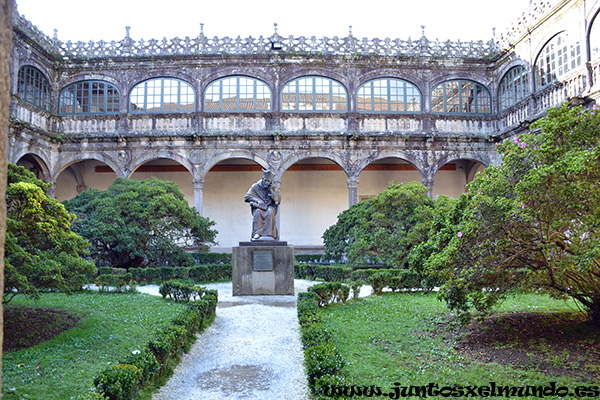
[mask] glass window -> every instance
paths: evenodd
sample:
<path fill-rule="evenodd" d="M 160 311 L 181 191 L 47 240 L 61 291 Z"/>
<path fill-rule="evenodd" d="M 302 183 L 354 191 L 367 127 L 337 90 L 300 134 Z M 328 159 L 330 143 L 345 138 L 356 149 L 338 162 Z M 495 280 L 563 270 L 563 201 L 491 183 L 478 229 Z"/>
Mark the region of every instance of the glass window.
<path fill-rule="evenodd" d="M 593 21 L 589 36 L 589 40 L 590 52 L 591 61 L 598 60 L 600 57 L 600 18 L 598 13 Z"/>
<path fill-rule="evenodd" d="M 68 86 L 61 91 L 59 98 L 59 114 L 115 114 L 119 112 L 120 96 L 117 88 L 113 85 L 107 82 L 101 81 L 81 81 Z"/>
<path fill-rule="evenodd" d="M 421 112 L 421 94 L 418 88 L 414 85 L 408 82 L 399 79 L 391 78 L 384 78 L 370 81 L 365 83 L 358 89 L 357 104 L 357 110 L 360 112 L 387 112 L 391 113 L 400 112 Z"/>
<path fill-rule="evenodd" d="M 528 95 L 528 74 L 526 68 L 519 66 L 512 68 L 505 74 L 500 83 L 498 92 L 499 108 L 500 111 L 504 110 L 521 101 Z"/>
<path fill-rule="evenodd" d="M 51 110 L 51 88 L 49 82 L 40 70 L 31 66 L 24 66 L 19 69 L 17 90 L 19 97 L 25 101 L 43 110 L 50 112 Z"/>
<path fill-rule="evenodd" d="M 555 36 L 543 47 L 536 60 L 534 69 L 535 73 L 535 85 L 537 91 L 550 84 L 577 67 L 581 66 L 581 47 L 579 42 L 572 43 L 569 39 L 567 32 L 562 32 Z"/>
<path fill-rule="evenodd" d="M 241 76 L 233 76 L 217 80 L 209 84 L 205 91 L 204 110 L 207 112 L 218 112 L 223 111 L 240 112 L 269 111 L 271 108 L 271 92 L 267 84 L 263 82 L 253 78 Z"/>
<path fill-rule="evenodd" d="M 285 85 L 282 92 L 281 103 L 281 107 L 282 111 L 310 111 L 314 112 L 329 111 L 347 111 L 347 93 L 344 87 L 340 83 L 328 78 L 312 76 L 295 79 Z"/>
<path fill-rule="evenodd" d="M 483 86 L 475 82 L 463 80 L 445 81 L 433 88 L 431 96 L 431 108 L 433 113 L 447 113 L 470 114 L 487 114 L 491 113 L 491 97 L 489 91 Z"/>
<path fill-rule="evenodd" d="M 195 93 L 191 85 L 184 81 L 173 78 L 155 78 L 140 83 L 133 88 L 130 95 L 130 99 L 129 108 L 130 112 L 191 112 L 195 110 Z"/>

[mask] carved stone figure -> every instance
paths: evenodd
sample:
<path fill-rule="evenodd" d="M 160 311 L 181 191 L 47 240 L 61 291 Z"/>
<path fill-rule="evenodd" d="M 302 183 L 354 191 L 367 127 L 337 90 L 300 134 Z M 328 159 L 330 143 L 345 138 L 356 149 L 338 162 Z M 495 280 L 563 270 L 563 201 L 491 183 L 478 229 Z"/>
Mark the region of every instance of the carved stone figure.
<path fill-rule="evenodd" d="M 268 170 L 263 170 L 263 178 L 259 181 L 252 185 L 245 196 L 245 202 L 250 203 L 253 220 L 251 241 L 274 241 L 279 239 L 276 221 L 276 216 L 281 198 L 278 188 L 273 182 L 273 173 Z"/>

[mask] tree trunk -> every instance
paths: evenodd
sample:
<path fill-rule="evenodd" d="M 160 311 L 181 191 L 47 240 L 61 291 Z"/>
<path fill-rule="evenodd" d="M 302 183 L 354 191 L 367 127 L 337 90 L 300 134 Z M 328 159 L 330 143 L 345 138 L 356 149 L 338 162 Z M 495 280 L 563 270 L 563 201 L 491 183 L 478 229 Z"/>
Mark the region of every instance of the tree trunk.
<path fill-rule="evenodd" d="M 6 216 L 5 196 L 7 177 L 7 151 L 9 118 L 10 96 L 10 61 L 12 50 L 12 19 L 15 6 L 14 0 L 0 0 L 0 289 L 3 294 L 4 290 L 4 248 L 5 238 Z M 0 302 L 0 399 L 2 395 L 1 377 L 3 337 L 4 320 L 2 304 Z"/>

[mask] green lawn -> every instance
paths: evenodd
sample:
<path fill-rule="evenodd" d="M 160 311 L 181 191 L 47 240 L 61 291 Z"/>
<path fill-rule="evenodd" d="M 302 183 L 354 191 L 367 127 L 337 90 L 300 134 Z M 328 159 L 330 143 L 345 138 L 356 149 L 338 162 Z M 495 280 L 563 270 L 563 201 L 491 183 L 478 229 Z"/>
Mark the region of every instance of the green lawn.
<path fill-rule="evenodd" d="M 168 322 L 185 305 L 163 300 L 159 297 L 142 294 L 104 294 L 83 292 L 69 296 L 56 293 L 44 294 L 39 302 L 35 302 L 19 296 L 9 304 L 71 310 L 83 316 L 76 327 L 52 339 L 30 348 L 11 353 L 4 354 L 2 374 L 3 382 L 3 399 L 22 399 L 65 400 L 83 393 L 93 385 L 92 380 L 102 370 L 121 359 L 130 352 L 143 346 L 161 323 Z"/>
<path fill-rule="evenodd" d="M 548 374 L 533 366 L 529 368 L 519 368 L 491 359 L 481 361 L 462 352 L 455 341 L 460 337 L 446 330 L 447 323 L 453 316 L 444 303 L 438 301 L 435 294 L 409 293 L 388 293 L 381 296 L 373 296 L 343 305 L 338 304 L 322 309 L 324 324 L 335 333 L 336 343 L 346 363 L 342 373 L 356 386 L 381 386 L 384 393 L 390 392 L 396 382 L 403 386 L 416 386 L 427 385 L 431 382 L 443 385 L 488 385 L 492 381 L 500 385 L 547 385 L 551 380 L 574 389 L 578 385 L 599 385 L 598 352 L 599 337 L 598 332 L 592 332 L 591 336 L 594 343 L 589 346 L 589 380 L 583 382 L 571 376 Z M 536 312 L 577 310 L 573 303 L 554 300 L 541 296 L 523 295 L 507 300 L 499 312 Z"/>

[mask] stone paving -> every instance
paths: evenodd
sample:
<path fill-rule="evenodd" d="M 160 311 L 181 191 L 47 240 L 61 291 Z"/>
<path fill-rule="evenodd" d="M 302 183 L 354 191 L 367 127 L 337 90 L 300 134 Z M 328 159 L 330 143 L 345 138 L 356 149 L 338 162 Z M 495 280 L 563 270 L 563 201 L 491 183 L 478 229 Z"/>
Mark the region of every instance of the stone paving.
<path fill-rule="evenodd" d="M 296 296 L 231 296 L 231 282 L 205 285 L 219 291 L 219 301 L 217 309 L 217 316 L 211 326 L 202 333 L 189 352 L 183 356 L 173 375 L 163 387 L 153 395 L 152 400 L 190 400 L 194 399 L 219 400 L 308 400 L 308 388 L 304 371 L 302 350 L 297 319 Z M 295 292 L 304 291 L 315 282 L 295 280 Z M 138 287 L 139 291 L 157 295 L 159 289 L 154 286 Z"/>

